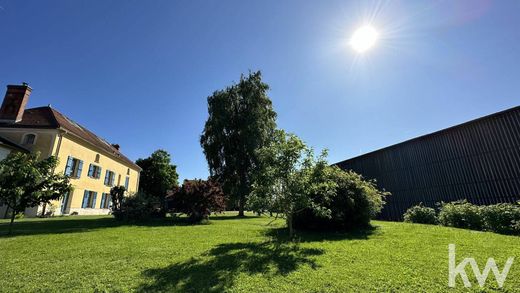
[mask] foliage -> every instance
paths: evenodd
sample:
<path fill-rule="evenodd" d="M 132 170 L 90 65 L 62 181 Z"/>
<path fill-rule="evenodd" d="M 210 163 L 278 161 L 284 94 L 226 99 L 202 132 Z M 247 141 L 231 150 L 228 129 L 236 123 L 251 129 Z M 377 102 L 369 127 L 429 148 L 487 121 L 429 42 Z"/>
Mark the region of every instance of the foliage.
<path fill-rule="evenodd" d="M 147 158 L 137 160 L 136 164 L 141 167 L 139 190 L 145 194 L 159 198 L 164 215 L 166 210 L 165 198 L 168 191 L 178 186 L 178 176 L 175 165 L 171 164 L 171 155 L 166 151 L 162 150 L 158 150 L 154 152 Z"/>
<path fill-rule="evenodd" d="M 294 235 L 293 222 L 295 215 L 307 209 L 311 209 L 317 216 L 330 218 L 331 210 L 324 205 L 329 203 L 337 187 L 336 182 L 328 180 L 330 169 L 326 160 L 326 151 L 316 158 L 312 149 L 307 147 L 302 140 L 293 134 L 288 134 L 281 130 L 277 130 L 270 145 L 262 148 L 258 151 L 258 156 L 261 163 L 261 169 L 256 178 L 248 204 L 252 209 L 258 212 L 268 211 L 272 213 L 279 213 L 286 219 L 290 237 Z M 311 196 L 321 197 L 318 199 Z"/>
<path fill-rule="evenodd" d="M 208 219 L 210 214 L 224 211 L 226 202 L 224 194 L 218 183 L 210 180 L 196 180 L 185 180 L 182 186 L 173 191 L 172 195 L 168 198 L 169 202 L 170 211 L 174 213 L 183 213 L 187 215 L 193 223 Z"/>
<path fill-rule="evenodd" d="M 250 192 L 254 174 L 258 169 L 258 159 L 257 150 L 269 143 L 276 126 L 276 114 L 273 109 L 271 100 L 267 95 L 268 85 L 262 82 L 260 71 L 249 74 L 246 78 L 242 75 L 239 82 L 230 86 L 223 90 L 216 91 L 207 99 L 209 116 L 206 122 L 200 141 L 209 166 L 211 177 L 220 183 L 225 193 L 238 201 L 239 213 L 243 216 L 244 204 L 247 196 Z"/>
<path fill-rule="evenodd" d="M 39 155 L 19 153 L 12 153 L 6 158 L 0 162 L 0 202 L 3 202 L 12 211 L 10 228 L 9 233 L 11 233 L 14 220 L 16 214 L 23 212 L 26 208 L 38 206 L 42 204 L 50 204 L 51 200 L 56 200 L 72 189 L 68 178 L 61 174 L 53 173 L 58 163 L 58 159 L 53 156 L 39 161 Z"/>
<path fill-rule="evenodd" d="M 481 209 L 481 213 L 483 220 L 483 225 L 485 230 L 503 234 L 516 234 L 520 232 L 516 226 L 520 221 L 520 204 L 501 203 L 496 205 L 482 206 Z"/>
<path fill-rule="evenodd" d="M 156 198 L 147 195 L 142 193 L 143 192 L 139 192 L 134 195 L 125 197 L 121 204 L 120 209 L 112 211 L 114 216 L 117 220 L 132 221 L 141 221 L 150 219 L 156 217 L 160 216 L 160 206 Z"/>
<path fill-rule="evenodd" d="M 412 207 L 407 210 L 404 215 L 404 221 L 410 223 L 431 224 L 433 225 L 438 223 L 438 221 L 435 209 L 430 207 L 425 207 L 422 203 Z"/>
<path fill-rule="evenodd" d="M 83 216 L 42 219 L 24 219 L 17 223 L 17 237 L 3 237 L 8 227 L 8 221 L 0 219 L 0 261 L 4 273 L 0 279 L 0 292 L 260 292 L 454 292 L 517 292 L 520 287 L 520 270 L 517 266 L 520 255 L 520 238 L 490 233 L 483 234 L 470 231 L 434 226 L 382 221 L 372 221 L 374 229 L 369 232 L 317 232 L 299 231 L 297 243 L 282 241 L 287 238 L 282 228 L 286 225 L 283 221 L 265 217 L 256 217 L 251 214 L 240 220 L 235 213 L 229 212 L 222 215 L 211 216 L 212 225 L 187 225 L 167 219 L 128 224 L 105 216 Z M 457 243 L 457 264 L 467 257 L 474 257 L 482 271 L 489 257 L 495 258 L 501 272 L 507 258 L 512 256 L 516 259 L 502 288 L 498 288 L 491 271 L 484 288 L 479 287 L 475 278 L 470 277 L 473 288 L 465 288 L 459 277 L 455 289 L 448 290 L 447 285 L 447 243 Z M 471 268 L 468 264 L 465 271 L 471 276 Z M 50 277 L 49 272 L 55 272 L 56 277 Z"/>
<path fill-rule="evenodd" d="M 453 227 L 469 229 L 476 230 L 482 230 L 483 226 L 483 221 L 480 207 L 472 204 L 465 200 L 448 203 L 441 203 L 441 206 L 438 218 L 441 225 Z"/>
<path fill-rule="evenodd" d="M 336 166 L 332 167 L 328 167 L 328 176 L 327 180 L 337 186 L 335 192 L 330 201 L 315 203 L 315 205 L 323 206 L 331 211 L 329 217 L 324 217 L 314 213 L 312 209 L 308 208 L 294 215 L 294 227 L 298 229 L 325 230 L 345 230 L 357 228 L 367 228 L 370 224 L 370 220 L 374 218 L 381 210 L 384 204 L 384 199 L 389 193 L 378 190 L 375 182 L 364 180 L 362 176 L 352 171 L 344 171 Z M 327 196 L 312 194 L 311 197 L 315 201 L 329 198 Z"/>
<path fill-rule="evenodd" d="M 122 204 L 124 200 L 126 190 L 124 186 L 115 186 L 111 188 L 110 193 L 112 204 L 111 209 L 114 214 L 118 212 L 122 209 Z"/>

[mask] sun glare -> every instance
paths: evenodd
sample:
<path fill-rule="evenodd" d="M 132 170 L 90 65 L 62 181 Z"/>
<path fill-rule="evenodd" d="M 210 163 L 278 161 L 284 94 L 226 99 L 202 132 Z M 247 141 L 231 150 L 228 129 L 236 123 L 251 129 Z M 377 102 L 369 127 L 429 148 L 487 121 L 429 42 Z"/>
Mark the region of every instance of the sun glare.
<path fill-rule="evenodd" d="M 357 29 L 352 36 L 350 40 L 350 45 L 356 52 L 361 53 L 365 52 L 374 46 L 378 38 L 378 33 L 373 27 L 369 25 L 365 25 Z"/>

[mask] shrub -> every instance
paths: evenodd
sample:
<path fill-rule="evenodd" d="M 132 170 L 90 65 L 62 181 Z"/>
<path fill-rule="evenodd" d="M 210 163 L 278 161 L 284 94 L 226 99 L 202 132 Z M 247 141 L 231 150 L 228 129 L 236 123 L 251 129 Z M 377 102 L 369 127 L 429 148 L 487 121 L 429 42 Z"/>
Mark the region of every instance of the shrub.
<path fill-rule="evenodd" d="M 445 226 L 469 229 L 476 230 L 482 230 L 483 226 L 483 220 L 480 207 L 467 202 L 466 199 L 462 201 L 457 201 L 449 203 L 441 203 L 441 208 L 439 214 L 439 220 L 440 224 Z"/>
<path fill-rule="evenodd" d="M 437 224 L 438 221 L 435 209 L 428 207 L 423 206 L 422 203 L 412 207 L 407 210 L 404 215 L 404 221 L 410 223 L 431 224 Z"/>
<path fill-rule="evenodd" d="M 168 207 L 171 213 L 182 213 L 188 215 L 191 222 L 198 222 L 209 219 L 209 214 L 224 211 L 226 199 L 222 190 L 218 183 L 210 180 L 196 180 L 185 180 L 182 186 L 173 191 L 167 198 Z"/>
<path fill-rule="evenodd" d="M 518 226 L 520 222 L 520 205 L 517 204 L 502 203 L 494 205 L 480 207 L 482 208 L 483 225 L 485 230 L 505 234 L 515 234 L 519 233 Z"/>
<path fill-rule="evenodd" d="M 370 220 L 376 216 L 381 210 L 384 204 L 384 199 L 390 193 L 378 190 L 374 181 L 367 181 L 360 175 L 352 171 L 344 171 L 336 167 L 332 167 L 332 171 L 329 179 L 335 182 L 337 186 L 335 195 L 327 202 L 321 202 L 320 205 L 330 210 L 330 218 L 316 215 L 311 209 L 305 209 L 301 212 L 296 214 L 294 220 L 294 225 L 297 229 L 320 230 L 345 230 L 357 228 L 365 228 L 369 226 Z M 314 199 L 322 199 L 325 197 L 315 196 Z"/>
<path fill-rule="evenodd" d="M 131 221 L 141 221 L 146 220 L 157 217 L 161 216 L 160 209 L 160 204 L 157 198 L 152 197 L 141 192 L 134 195 L 125 197 L 120 203 L 118 209 L 113 209 L 112 213 L 116 219 L 120 220 Z"/>

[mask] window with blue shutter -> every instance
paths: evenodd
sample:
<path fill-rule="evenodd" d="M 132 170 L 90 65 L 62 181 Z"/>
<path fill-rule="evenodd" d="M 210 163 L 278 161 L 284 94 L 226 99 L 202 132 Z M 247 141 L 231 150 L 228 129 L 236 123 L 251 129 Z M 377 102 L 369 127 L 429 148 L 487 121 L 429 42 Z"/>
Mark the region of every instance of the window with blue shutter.
<path fill-rule="evenodd" d="M 99 166 L 96 172 L 95 177 L 97 179 L 101 178 L 100 177 L 102 172 L 102 168 L 100 167 Z"/>
<path fill-rule="evenodd" d="M 111 171 L 107 170 L 106 171 L 104 182 L 105 185 L 108 185 L 109 181 L 109 176 L 110 172 Z"/>
<path fill-rule="evenodd" d="M 73 158 L 70 156 L 68 156 L 67 162 L 64 175 L 70 176 L 72 173 L 73 162 Z"/>
<path fill-rule="evenodd" d="M 128 192 L 129 184 L 129 177 L 126 177 L 125 182 L 125 188 Z"/>
<path fill-rule="evenodd" d="M 83 162 L 82 160 L 78 160 L 78 166 L 76 174 L 76 176 L 74 177 L 78 178 L 82 177 L 81 176 L 83 166 Z"/>
<path fill-rule="evenodd" d="M 82 205 L 82 208 L 86 208 L 88 204 L 89 198 L 89 193 L 87 189 L 86 191 L 85 189 L 84 194 Z"/>
<path fill-rule="evenodd" d="M 97 192 L 93 192 L 93 197 L 92 202 L 90 207 L 93 208 L 95 208 L 96 204 L 97 194 Z"/>
<path fill-rule="evenodd" d="M 106 196 L 105 193 L 102 193 L 101 201 L 100 203 L 100 207 L 101 209 L 105 208 L 105 200 Z"/>
<path fill-rule="evenodd" d="M 94 178 L 94 165 L 90 164 L 89 167 L 88 174 L 87 176 L 92 178 L 93 176 Z"/>
<path fill-rule="evenodd" d="M 111 176 L 112 174 L 110 181 L 110 186 L 114 186 L 115 177 L 115 173 L 114 172 L 110 172 L 112 173 Z"/>

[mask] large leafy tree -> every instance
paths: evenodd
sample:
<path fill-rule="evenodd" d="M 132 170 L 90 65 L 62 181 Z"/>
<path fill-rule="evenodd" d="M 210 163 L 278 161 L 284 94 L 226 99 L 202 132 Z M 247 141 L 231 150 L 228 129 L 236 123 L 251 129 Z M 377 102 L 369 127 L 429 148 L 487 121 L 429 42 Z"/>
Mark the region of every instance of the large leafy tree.
<path fill-rule="evenodd" d="M 165 198 L 168 191 L 178 186 L 178 175 L 176 170 L 176 166 L 171 163 L 171 156 L 166 150 L 158 150 L 154 152 L 147 158 L 137 160 L 136 164 L 142 168 L 140 176 L 140 181 L 139 188 L 142 193 L 156 197 L 161 201 L 161 208 L 164 213 L 166 210 L 166 205 Z"/>
<path fill-rule="evenodd" d="M 310 209 L 316 214 L 326 218 L 330 217 L 330 210 L 325 206 L 334 197 L 337 185 L 334 181 L 329 180 L 331 170 L 326 160 L 327 151 L 323 151 L 317 158 L 311 148 L 307 147 L 303 141 L 293 134 L 288 134 L 281 130 L 277 130 L 272 143 L 257 152 L 261 163 L 261 171 L 257 174 L 251 195 L 248 200 L 249 207 L 258 212 L 268 211 L 285 217 L 291 238 L 294 234 L 293 224 L 294 216 L 303 211 Z M 317 195 L 322 198 L 316 200 Z"/>
<path fill-rule="evenodd" d="M 262 80 L 260 71 L 241 77 L 239 82 L 230 86 L 223 90 L 216 91 L 207 99 L 209 116 L 206 122 L 200 141 L 202 147 L 208 163 L 211 177 L 221 184 L 225 193 L 238 201 L 239 215 L 243 216 L 246 197 L 250 192 L 253 177 L 258 168 L 258 158 L 257 151 L 269 143 L 276 128 L 276 114 L 272 107 L 272 103 L 267 94 L 269 87 Z"/>
<path fill-rule="evenodd" d="M 66 176 L 54 172 L 59 160 L 52 156 L 43 160 L 38 160 L 38 154 L 12 153 L 5 159 L 0 162 L 0 202 L 6 205 L 11 212 L 11 220 L 8 234 L 12 234 L 12 227 L 16 214 L 23 212 L 27 208 L 38 206 L 42 204 L 49 204 L 52 200 L 56 200 L 72 190 L 69 180 Z"/>

